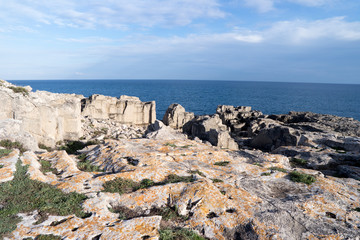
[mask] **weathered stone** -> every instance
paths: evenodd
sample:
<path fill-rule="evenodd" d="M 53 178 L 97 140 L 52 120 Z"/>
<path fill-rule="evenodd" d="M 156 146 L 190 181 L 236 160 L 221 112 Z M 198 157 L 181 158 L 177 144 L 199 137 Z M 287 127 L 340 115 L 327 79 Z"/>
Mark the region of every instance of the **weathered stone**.
<path fill-rule="evenodd" d="M 180 105 L 175 103 L 176 104 L 171 104 L 166 111 L 163 118 L 163 123 L 166 125 L 171 127 L 175 129 L 181 129 L 185 123 L 189 122 L 190 121 L 194 118 L 194 113 L 185 111 L 185 108 Z"/>
<path fill-rule="evenodd" d="M 205 115 L 207 116 L 200 116 L 195 118 L 191 121 L 187 123 L 183 126 L 183 131 L 189 136 L 193 137 L 193 138 L 197 137 L 203 140 L 208 141 L 213 145 L 223 148 L 227 148 L 233 150 L 237 150 L 238 146 L 234 139 L 230 135 L 228 131 L 228 127 L 223 124 L 221 120 L 217 114 L 211 116 Z"/>
<path fill-rule="evenodd" d="M 66 139 L 75 140 L 82 136 L 81 128 L 80 101 L 80 97 L 73 94 L 58 94 L 41 91 L 22 93 L 16 93 L 9 87 L 16 87 L 9 83 L 4 84 L 0 86 L 0 100 L 3 104 L 0 110 L 0 120 L 10 119 L 21 120 L 21 125 L 23 130 L 31 134 L 38 142 L 54 148 L 56 142 Z"/>
<path fill-rule="evenodd" d="M 176 131 L 170 127 L 163 124 L 161 121 L 157 120 L 156 120 L 154 124 L 149 125 L 147 132 L 145 133 L 145 137 L 150 139 L 165 140 L 171 140 L 180 139 L 184 140 L 187 138 L 186 135 Z"/>
<path fill-rule="evenodd" d="M 100 95 L 96 94 L 82 100 L 82 115 L 97 119 L 105 120 L 109 119 L 124 124 L 129 124 L 142 126 L 146 126 L 152 123 L 156 120 L 156 115 L 155 102 L 142 102 L 136 97 L 132 97 L 123 95 L 119 98 Z"/>
<path fill-rule="evenodd" d="M 15 141 L 21 143 L 24 147 L 25 149 L 35 151 L 39 149 L 37 140 L 29 133 L 26 131 L 24 131 L 22 121 L 18 120 L 10 119 L 6 119 L 8 120 L 0 120 L 0 140 L 9 140 L 15 142 Z"/>

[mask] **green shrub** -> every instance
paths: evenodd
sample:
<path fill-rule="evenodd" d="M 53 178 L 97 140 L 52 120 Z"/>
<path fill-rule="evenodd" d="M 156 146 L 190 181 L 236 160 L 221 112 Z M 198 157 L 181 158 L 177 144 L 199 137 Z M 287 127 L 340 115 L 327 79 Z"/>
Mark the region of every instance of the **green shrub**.
<path fill-rule="evenodd" d="M 153 180 L 147 179 L 143 179 L 139 184 L 137 188 L 138 189 L 142 189 L 151 187 L 155 185 L 155 182 Z"/>
<path fill-rule="evenodd" d="M 294 171 L 289 174 L 290 175 L 290 179 L 295 182 L 301 182 L 306 184 L 309 185 L 315 182 L 316 180 L 316 178 L 314 176 L 307 174 L 296 171 Z"/>
<path fill-rule="evenodd" d="M 49 147 L 43 144 L 39 143 L 38 147 L 41 149 L 44 149 L 48 151 L 49 152 L 53 150 Z"/>
<path fill-rule="evenodd" d="M 54 235 L 50 234 L 52 235 L 37 235 L 35 238 L 35 240 L 60 240 L 62 239 L 61 236 Z"/>
<path fill-rule="evenodd" d="M 81 215 L 83 212 L 81 206 L 82 202 L 86 199 L 85 195 L 73 192 L 71 193 L 66 193 L 49 184 L 44 183 L 30 179 L 27 174 L 27 166 L 22 166 L 19 160 L 16 165 L 17 170 L 12 181 L 7 182 L 0 184 L 0 202 L 4 207 L 0 212 L 0 239 L 5 234 L 13 231 L 16 229 L 16 225 L 21 219 L 16 215 L 19 213 L 27 213 L 36 210 L 48 214 L 59 215 L 63 216 L 72 214 Z"/>
<path fill-rule="evenodd" d="M 20 93 L 24 95 L 25 96 L 29 95 L 29 92 L 23 87 L 17 87 L 9 86 L 11 87 L 7 87 L 12 90 L 13 90 L 14 93 Z"/>
<path fill-rule="evenodd" d="M 165 146 L 169 146 L 175 148 L 177 147 L 177 145 L 169 143 L 166 143 Z"/>
<path fill-rule="evenodd" d="M 307 164 L 309 162 L 307 160 L 299 158 L 292 158 L 291 161 L 292 163 L 303 166 Z"/>
<path fill-rule="evenodd" d="M 0 158 L 4 157 L 5 156 L 6 156 L 12 152 L 12 150 L 8 149 L 0 149 Z"/>
<path fill-rule="evenodd" d="M 265 172 L 260 175 L 262 176 L 270 176 L 272 174 L 269 172 Z"/>
<path fill-rule="evenodd" d="M 183 228 L 164 228 L 166 229 L 162 229 L 159 231 L 160 235 L 160 240 L 205 240 L 205 239 L 194 232 L 190 230 Z"/>
<path fill-rule="evenodd" d="M 278 167 L 272 167 L 268 168 L 269 170 L 282 172 L 287 173 L 288 171 L 286 169 Z"/>
<path fill-rule="evenodd" d="M 5 148 L 10 150 L 11 149 L 15 149 L 13 148 L 20 149 L 18 150 L 22 153 L 26 151 L 26 150 L 21 143 L 20 143 L 16 141 L 14 142 L 10 140 L 1 140 L 0 142 L 0 146 L 1 146 Z"/>
<path fill-rule="evenodd" d="M 120 195 L 125 193 L 129 193 L 135 191 L 138 187 L 139 185 L 140 184 L 129 179 L 119 178 L 115 178 L 114 180 L 108 181 L 103 184 L 104 192 L 119 193 Z"/>
<path fill-rule="evenodd" d="M 221 161 L 219 162 L 215 162 L 214 165 L 219 166 L 226 166 L 231 162 L 227 161 Z"/>
<path fill-rule="evenodd" d="M 83 161 L 79 161 L 77 164 L 78 169 L 82 171 L 89 172 L 103 172 L 103 170 L 98 166 L 93 164 L 88 160 L 81 160 Z"/>
<path fill-rule="evenodd" d="M 51 173 L 57 174 L 57 172 L 58 174 L 57 169 L 51 167 L 51 162 L 44 160 L 40 160 L 41 168 L 40 167 L 41 172 L 45 173 L 44 174 L 48 172 L 53 172 Z"/>
<path fill-rule="evenodd" d="M 170 174 L 170 176 L 169 174 L 165 180 L 164 179 L 164 184 L 172 183 L 185 182 L 193 182 L 194 180 L 193 176 L 179 176 L 175 174 Z"/>
<path fill-rule="evenodd" d="M 211 179 L 213 183 L 218 183 L 223 182 L 223 180 L 216 178 L 215 179 Z"/>

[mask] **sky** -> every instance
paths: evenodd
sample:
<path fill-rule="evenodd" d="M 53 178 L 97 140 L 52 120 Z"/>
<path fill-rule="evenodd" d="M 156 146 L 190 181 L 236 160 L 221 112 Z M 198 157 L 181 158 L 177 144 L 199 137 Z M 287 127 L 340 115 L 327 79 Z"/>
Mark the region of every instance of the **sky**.
<path fill-rule="evenodd" d="M 49 79 L 170 79 L 310 82 L 333 83 L 353 83 L 360 84 L 360 0 L 166 0 L 5 0 L 0 0 L 0 78 L 8 80 Z"/>

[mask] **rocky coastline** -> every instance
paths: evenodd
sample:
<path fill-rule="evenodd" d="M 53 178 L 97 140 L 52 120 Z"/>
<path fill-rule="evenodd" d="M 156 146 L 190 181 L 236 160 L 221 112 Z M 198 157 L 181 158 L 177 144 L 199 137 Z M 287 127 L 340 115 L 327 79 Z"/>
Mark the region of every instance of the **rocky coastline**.
<path fill-rule="evenodd" d="M 291 240 L 304 239 L 360 239 L 360 122 L 351 118 L 306 112 L 292 112 L 280 115 L 266 115 L 248 106 L 233 106 L 219 105 L 213 115 L 197 116 L 175 103 L 170 105 L 162 120 L 156 120 L 156 102 L 142 102 L 138 97 L 122 96 L 118 98 L 98 95 L 88 97 L 72 94 L 58 94 L 41 91 L 32 92 L 31 87 L 19 87 L 1 79 L 0 86 L 0 169 L 0 239 L 277 239 Z M 36 194 L 35 190 L 23 196 L 27 189 L 17 190 L 17 185 L 33 187 L 44 196 L 32 199 Z"/>

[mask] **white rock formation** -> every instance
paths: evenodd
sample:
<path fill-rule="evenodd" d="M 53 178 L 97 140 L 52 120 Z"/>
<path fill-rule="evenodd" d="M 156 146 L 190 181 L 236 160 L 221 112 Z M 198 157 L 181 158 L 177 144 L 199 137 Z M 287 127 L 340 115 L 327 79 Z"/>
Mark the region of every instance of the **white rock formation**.
<path fill-rule="evenodd" d="M 82 115 L 86 117 L 87 116 L 97 119 L 108 119 L 119 122 L 123 124 L 129 124 L 142 126 L 146 126 L 152 123 L 156 120 L 156 108 L 155 101 L 147 102 L 141 102 L 139 98 L 135 97 L 126 96 L 124 95 L 119 98 L 100 95 L 96 94 L 82 100 Z"/>
<path fill-rule="evenodd" d="M 171 127 L 175 129 L 181 129 L 185 123 L 189 122 L 190 121 L 194 118 L 194 113 L 190 112 L 186 112 L 184 106 L 183 108 L 180 104 L 174 103 L 169 106 L 163 118 L 163 120 L 164 124 Z"/>

